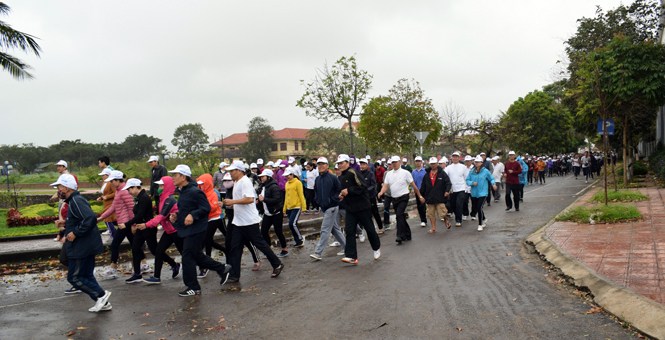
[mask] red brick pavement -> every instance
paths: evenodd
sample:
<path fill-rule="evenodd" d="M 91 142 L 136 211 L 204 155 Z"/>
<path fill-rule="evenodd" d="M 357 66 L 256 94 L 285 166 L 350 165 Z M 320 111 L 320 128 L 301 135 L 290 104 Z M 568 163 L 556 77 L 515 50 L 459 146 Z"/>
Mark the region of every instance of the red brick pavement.
<path fill-rule="evenodd" d="M 618 284 L 664 305 L 665 302 L 665 189 L 658 189 L 654 187 L 647 187 L 638 190 L 651 198 L 647 201 L 634 203 L 645 219 L 641 222 L 613 224 L 600 224 L 594 225 L 569 222 L 555 222 L 546 231 L 547 236 L 569 254 L 582 262 L 593 270 Z M 584 205 L 592 205 L 586 202 L 597 190 L 593 190 L 587 193 L 578 203 Z"/>

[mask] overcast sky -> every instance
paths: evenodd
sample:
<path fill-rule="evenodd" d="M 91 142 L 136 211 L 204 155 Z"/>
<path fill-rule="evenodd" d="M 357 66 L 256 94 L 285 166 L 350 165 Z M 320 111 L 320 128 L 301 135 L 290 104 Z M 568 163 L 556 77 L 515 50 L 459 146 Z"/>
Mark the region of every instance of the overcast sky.
<path fill-rule="evenodd" d="M 342 56 L 356 55 L 358 66 L 374 76 L 370 97 L 384 94 L 401 78 L 416 79 L 439 112 L 448 100 L 458 103 L 472 119 L 479 114 L 496 115 L 518 98 L 551 82 L 551 71 L 564 52 L 563 42 L 575 32 L 577 18 L 594 16 L 596 4 L 605 9 L 615 8 L 622 2 L 609 0 L 503 1 L 177 1 L 4 0 L 12 9 L 10 16 L 2 19 L 16 29 L 37 36 L 44 51 L 41 59 L 14 50 L 14 55 L 31 64 L 35 80 L 16 81 L 6 72 L 0 73 L 0 144 L 32 143 L 45 146 L 67 139 L 80 139 L 92 143 L 121 142 L 129 134 L 147 134 L 162 138 L 168 147 L 176 127 L 183 124 L 201 122 L 209 136 L 245 132 L 251 117 L 264 116 L 275 129 L 343 125 L 343 119 L 328 123 L 306 116 L 303 109 L 294 106 L 305 90 L 299 80 L 310 80 L 325 62 L 331 64 Z"/>

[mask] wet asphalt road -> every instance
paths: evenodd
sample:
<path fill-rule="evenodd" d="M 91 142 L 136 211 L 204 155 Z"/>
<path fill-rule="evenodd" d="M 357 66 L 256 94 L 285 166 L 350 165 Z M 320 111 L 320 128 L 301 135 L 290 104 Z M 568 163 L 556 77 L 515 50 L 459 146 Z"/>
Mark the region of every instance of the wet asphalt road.
<path fill-rule="evenodd" d="M 603 313 L 584 315 L 591 308 L 568 290 L 552 282 L 538 257 L 528 252 L 522 243 L 525 237 L 544 224 L 573 201 L 586 185 L 569 177 L 548 179 L 548 185 L 533 185 L 526 188 L 525 199 L 520 212 L 505 212 L 503 201 L 486 208 L 488 227 L 482 232 L 476 232 L 477 221 L 466 221 L 462 227 L 448 230 L 439 221 L 436 234 L 430 234 L 414 219 L 409 220 L 413 230 L 413 240 L 397 247 L 393 230 L 381 236 L 383 256 L 374 262 L 369 242 L 359 244 L 359 266 L 342 263 L 336 253 L 339 248 L 326 248 L 323 261 L 315 262 L 309 257 L 316 241 L 308 241 L 305 249 L 293 251 L 284 261 L 286 268 L 278 279 L 270 278 L 271 269 L 266 261 L 259 272 L 251 272 L 251 257 L 246 256 L 240 284 L 220 286 L 216 275 L 212 274 L 202 280 L 203 294 L 195 298 L 179 298 L 176 293 L 183 288 L 181 280 L 165 278 L 160 286 L 128 285 L 122 279 L 101 281 L 102 287 L 112 292 L 113 311 L 96 314 L 86 311 L 94 303 L 85 295 L 66 296 L 62 293 L 68 286 L 64 279 L 35 284 L 27 282 L 0 285 L 0 339 L 132 339 L 185 338 L 358 339 L 624 339 L 636 338 Z M 78 332 L 66 337 L 71 330 Z"/>

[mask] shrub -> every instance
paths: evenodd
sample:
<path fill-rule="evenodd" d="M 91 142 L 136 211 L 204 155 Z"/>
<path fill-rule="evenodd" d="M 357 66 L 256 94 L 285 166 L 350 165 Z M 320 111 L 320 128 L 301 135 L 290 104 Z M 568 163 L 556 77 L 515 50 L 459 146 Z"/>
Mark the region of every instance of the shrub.
<path fill-rule="evenodd" d="M 633 169 L 633 175 L 636 176 L 648 175 L 648 170 L 646 165 L 642 163 L 638 162 L 637 162 L 632 165 Z M 616 172 L 617 176 L 623 176 L 623 168 L 619 168 Z"/>
<path fill-rule="evenodd" d="M 618 191 L 608 190 L 608 201 L 618 201 L 625 202 L 638 201 L 649 200 L 648 196 L 636 191 L 628 191 L 622 190 Z M 594 195 L 588 202 L 604 202 L 605 198 L 604 190 L 598 190 Z"/>
<path fill-rule="evenodd" d="M 665 180 L 665 146 L 659 142 L 655 150 L 649 157 L 649 166 L 656 176 L 658 176 L 661 180 Z"/>
<path fill-rule="evenodd" d="M 626 220 L 632 220 L 640 218 L 642 216 L 634 205 L 626 204 L 610 204 L 607 206 L 603 205 L 592 207 L 577 206 L 566 211 L 565 211 L 556 217 L 556 221 L 571 221 L 588 224 L 592 213 L 594 216 L 594 221 L 619 222 Z"/>

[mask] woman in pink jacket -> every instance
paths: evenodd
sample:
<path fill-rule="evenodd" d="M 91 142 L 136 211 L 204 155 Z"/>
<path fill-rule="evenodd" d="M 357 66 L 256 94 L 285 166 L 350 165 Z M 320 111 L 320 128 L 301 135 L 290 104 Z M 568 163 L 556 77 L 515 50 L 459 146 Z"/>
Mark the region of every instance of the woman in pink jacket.
<path fill-rule="evenodd" d="M 113 170 L 109 175 L 105 182 L 109 182 L 116 190 L 116 194 L 111 207 L 102 214 L 97 220 L 98 223 L 114 213 L 116 214 L 116 218 L 119 226 L 116 232 L 111 245 L 111 263 L 109 268 L 102 273 L 105 278 L 110 279 L 117 278 L 117 262 L 119 258 L 119 247 L 126 237 L 131 245 L 133 242 L 133 235 L 129 227 L 120 228 L 120 225 L 126 223 L 134 217 L 133 210 L 134 202 L 132 197 L 127 190 L 122 190 L 125 185 L 125 176 L 121 171 Z M 144 254 L 134 254 L 131 256 L 141 256 L 145 259 Z"/>

